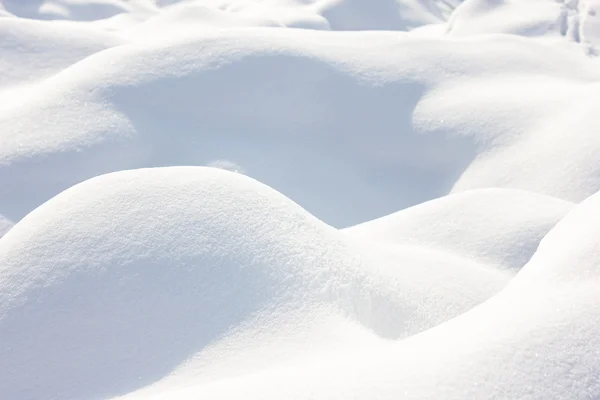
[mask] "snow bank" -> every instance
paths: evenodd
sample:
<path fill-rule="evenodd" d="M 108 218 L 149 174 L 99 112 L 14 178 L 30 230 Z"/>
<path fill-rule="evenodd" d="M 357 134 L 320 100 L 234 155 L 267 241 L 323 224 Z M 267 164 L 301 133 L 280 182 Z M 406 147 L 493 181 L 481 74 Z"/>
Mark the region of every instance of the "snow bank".
<path fill-rule="evenodd" d="M 248 174 L 293 197 L 311 212 L 335 225 L 347 225 L 365 220 L 446 192 L 470 158 L 471 145 L 446 133 L 429 137 L 411 132 L 410 121 L 411 112 L 425 84 L 417 79 L 406 81 L 399 80 L 405 74 L 414 74 L 416 66 L 408 66 L 406 71 L 394 72 L 395 64 L 378 66 L 397 45 L 396 39 L 387 34 L 377 34 L 358 41 L 353 36 L 330 36 L 320 32 L 283 30 L 275 36 L 270 28 L 201 35 L 193 39 L 121 46 L 88 58 L 40 85 L 39 96 L 31 96 L 21 103 L 9 106 L 3 115 L 6 130 L 0 152 L 4 166 L 0 172 L 0 179 L 10 191 L 4 194 L 3 212 L 17 219 L 52 195 L 80 181 L 99 174 L 120 169 L 178 164 L 206 165 L 216 160 L 226 160 L 241 166 Z M 364 131 L 373 132 L 373 143 L 367 147 L 361 138 Z M 412 57 L 422 57 L 422 52 L 415 42 L 411 47 Z M 347 60 L 363 53 L 356 63 L 347 64 Z M 415 189 L 416 179 L 429 183 Z M 421 152 L 424 157 L 418 162 L 414 152 Z M 23 202 L 14 201 L 16 196 L 27 199 Z M 341 40 L 345 46 L 335 51 Z"/>

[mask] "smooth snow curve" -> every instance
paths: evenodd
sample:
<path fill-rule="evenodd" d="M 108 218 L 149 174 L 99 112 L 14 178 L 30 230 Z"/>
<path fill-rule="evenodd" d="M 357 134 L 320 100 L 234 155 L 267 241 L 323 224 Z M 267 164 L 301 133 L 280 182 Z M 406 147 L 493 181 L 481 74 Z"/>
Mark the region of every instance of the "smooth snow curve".
<path fill-rule="evenodd" d="M 600 311 L 598 296 L 600 288 L 597 256 L 600 207 L 599 196 L 595 195 L 576 208 L 549 233 L 532 259 L 506 289 L 485 303 L 457 318 L 404 341 L 368 351 L 360 349 L 340 354 L 338 358 L 279 371 L 217 382 L 212 385 L 192 386 L 175 392 L 181 399 L 202 398 L 240 398 L 273 399 L 289 397 L 310 398 L 316 389 L 321 397 L 335 399 L 355 398 L 404 399 L 442 398 L 456 400 L 468 398 L 485 399 L 505 398 L 564 399 L 594 399 L 600 397 L 600 367 L 598 326 Z M 139 396 L 133 395 L 126 399 L 147 398 L 147 393 L 140 392 Z M 570 247 L 572 237 L 578 240 Z"/>
<path fill-rule="evenodd" d="M 145 23 L 130 24 L 122 28 L 74 24 L 73 35 L 87 28 L 91 46 L 114 46 L 78 61 L 89 49 L 74 50 L 75 42 L 65 46 L 46 34 L 48 21 L 28 21 L 19 29 L 31 31 L 30 47 L 59 47 L 70 54 L 72 65 L 51 74 L 61 63 L 49 63 L 45 52 L 40 52 L 38 63 L 49 70 L 45 73 L 12 74 L 26 82 L 1 89 L 0 122 L 4 129 L 0 141 L 0 213 L 16 221 L 32 209 L 72 185 L 99 174 L 138 167 L 180 165 L 209 165 L 217 159 L 236 164 L 248 174 L 290 197 L 319 218 L 337 227 L 354 225 L 445 194 L 481 187 L 506 187 L 534 191 L 577 203 L 600 189 L 596 134 L 600 64 L 577 45 L 551 36 L 531 39 L 511 35 L 470 36 L 460 41 L 451 35 L 385 32 L 333 32 L 302 29 L 251 27 L 219 29 L 201 24 L 167 34 L 155 26 L 150 32 L 136 33 Z M 8 63 L 14 70 L 20 58 L 30 57 L 20 32 Z M 72 22 L 60 21 L 58 26 L 70 29 Z M 16 24 L 12 18 L 3 23 Z"/>
<path fill-rule="evenodd" d="M 504 270 L 518 270 L 527 263 L 548 231 L 570 211 L 574 204 L 558 199 L 524 191 L 497 188 L 466 191 L 430 201 L 390 215 L 343 230 L 349 235 L 363 240 L 402 245 L 408 243 L 446 251 L 489 264 Z"/>
<path fill-rule="evenodd" d="M 357 327 L 339 335 L 359 335 L 353 331 L 371 331 L 369 341 L 402 337 L 461 314 L 500 290 L 510 277 L 483 265 L 415 250 L 390 252 L 383 260 L 380 250 L 373 255 L 356 250 L 340 233 L 303 211 L 294 203 L 264 185 L 236 173 L 201 167 L 175 167 L 121 172 L 95 178 L 65 191 L 28 215 L 0 240 L 0 368 L 12 371 L 10 377 L 0 380 L 0 395 L 9 398 L 41 398 L 48 392 L 62 398 L 94 398 L 121 394 L 164 377 L 199 354 L 197 364 L 209 363 L 201 352 L 221 342 L 239 340 L 255 328 L 280 330 L 280 321 L 305 324 L 307 332 L 294 332 L 315 337 L 317 348 L 327 346 L 312 330 L 325 331 L 319 324 L 346 324 Z M 211 376 L 210 363 L 202 374 Z M 426 281 L 437 288 L 422 288 Z M 59 358 L 61 367 L 54 367 Z"/>
<path fill-rule="evenodd" d="M 600 399 L 598 248 L 600 173 L 600 0 L 0 0 L 0 399 L 314 399 Z"/>

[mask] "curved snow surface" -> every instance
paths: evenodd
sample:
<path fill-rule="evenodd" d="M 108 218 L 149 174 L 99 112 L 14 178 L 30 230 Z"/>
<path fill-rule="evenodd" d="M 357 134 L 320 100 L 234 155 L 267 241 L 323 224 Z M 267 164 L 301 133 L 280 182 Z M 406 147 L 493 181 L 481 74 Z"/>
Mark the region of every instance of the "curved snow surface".
<path fill-rule="evenodd" d="M 95 178 L 65 191 L 24 218 L 0 242 L 0 337 L 0 367 L 11 370 L 11 376 L 0 380 L 2 398 L 42 398 L 45 393 L 55 393 L 58 398 L 87 398 L 119 394 L 164 377 L 185 362 L 202 365 L 203 377 L 224 374 L 211 364 L 215 347 L 227 347 L 260 333 L 265 349 L 257 352 L 251 366 L 237 365 L 227 374 L 280 361 L 271 351 L 282 351 L 276 333 L 317 340 L 302 349 L 302 356 L 357 339 L 367 342 L 398 338 L 434 325 L 462 313 L 500 290 L 511 278 L 487 266 L 458 258 L 442 257 L 425 249 L 390 252 L 385 260 L 354 249 L 338 231 L 317 220 L 288 199 L 248 177 L 219 169 L 198 167 L 175 167 L 121 172 Z M 219 364 L 227 354 L 226 350 L 215 362 Z"/>
<path fill-rule="evenodd" d="M 600 394 L 591 377 L 600 372 L 595 313 L 598 287 L 589 257 L 596 249 L 598 240 L 587 239 L 571 253 L 560 243 L 587 218 L 585 237 L 595 237 L 597 210 L 592 199 L 578 207 L 548 235 L 530 263 L 501 294 L 459 318 L 451 320 L 499 292 L 511 277 L 484 263 L 447 255 L 425 247 L 356 246 L 346 235 L 320 222 L 287 198 L 248 177 L 220 169 L 197 167 L 174 167 L 120 172 L 91 179 L 62 193 L 28 215 L 0 240 L 0 366 L 11 373 L 0 380 L 2 398 L 43 398 L 48 393 L 63 399 L 112 397 L 156 383 L 152 392 L 194 384 L 193 396 L 212 398 L 230 393 L 233 398 L 278 398 L 290 396 L 293 387 L 303 399 L 316 389 L 328 397 L 344 398 L 354 392 L 393 398 L 404 392 L 408 398 L 439 397 L 464 398 L 468 393 L 518 398 L 532 391 L 537 399 L 553 393 Z M 500 201 L 522 202 L 522 193 L 509 191 Z M 581 270 L 561 261 L 565 258 L 589 261 Z M 330 380 L 323 377 L 322 362 L 331 363 Z M 542 206 L 537 220 L 553 220 Z M 587 317 L 571 331 L 578 315 Z M 398 340 L 431 327 L 425 334 Z M 543 264 L 537 279 L 528 279 Z M 493 360 L 504 367 L 499 371 L 491 365 Z M 553 277 L 565 273 L 567 283 Z M 578 270 L 586 279 L 578 281 Z M 387 383 L 378 389 L 381 378 Z"/>
<path fill-rule="evenodd" d="M 600 281 L 598 277 L 600 222 L 600 60 L 600 1 L 587 0 L 0 0 L 0 399 L 22 400 L 157 399 L 600 399 Z"/>
<path fill-rule="evenodd" d="M 598 122 L 600 65 L 583 42 L 577 42 L 555 32 L 561 8 L 553 5 L 546 35 L 522 37 L 502 29 L 458 35 L 459 21 L 468 20 L 469 1 L 457 7 L 454 22 L 427 25 L 409 32 L 381 31 L 332 32 L 327 30 L 287 28 L 255 20 L 262 2 L 223 2 L 210 6 L 202 2 L 182 2 L 162 7 L 148 6 L 95 22 L 47 21 L 3 17 L 0 26 L 8 39 L 0 43 L 3 56 L 0 62 L 0 214 L 15 221 L 62 190 L 94 176 L 123 169 L 177 165 L 211 165 L 216 162 L 234 163 L 240 170 L 278 190 L 321 219 L 339 228 L 364 222 L 446 194 L 474 188 L 505 187 L 532 191 L 578 203 L 600 189 Z M 268 10 L 284 19 L 285 15 L 314 19 L 325 2 L 305 4 L 281 1 Z M 500 12 L 490 3 L 478 2 L 477 16 Z M 335 2 L 336 8 L 346 4 L 372 7 L 363 1 Z M 502 17 L 506 25 L 516 20 Z M 594 15 L 584 26 L 593 25 Z"/>
<path fill-rule="evenodd" d="M 409 243 L 447 251 L 493 265 L 500 269 L 518 270 L 531 258 L 541 240 L 551 228 L 568 213 L 574 204 L 554 198 L 518 190 L 493 188 L 467 191 L 433 200 L 393 214 L 343 230 L 349 235 L 363 240 L 402 245 Z"/>
<path fill-rule="evenodd" d="M 600 367 L 598 326 L 600 311 L 598 300 L 600 285 L 597 252 L 600 234 L 600 195 L 595 195 L 576 208 L 546 236 L 535 255 L 505 290 L 481 305 L 453 320 L 403 341 L 390 343 L 377 349 L 348 349 L 335 359 L 307 364 L 188 388 L 175 392 L 181 398 L 251 398 L 264 399 L 321 397 L 331 399 L 364 398 L 393 399 L 418 399 L 431 398 L 458 399 L 527 398 L 594 399 L 600 397 Z M 126 399 L 151 398 L 147 393 L 141 392 Z"/>

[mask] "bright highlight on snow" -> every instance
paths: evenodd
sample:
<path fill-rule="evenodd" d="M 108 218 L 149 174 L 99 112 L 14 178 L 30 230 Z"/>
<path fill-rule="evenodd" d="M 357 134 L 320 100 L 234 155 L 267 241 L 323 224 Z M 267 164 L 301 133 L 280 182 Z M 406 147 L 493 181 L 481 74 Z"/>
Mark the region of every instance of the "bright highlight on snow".
<path fill-rule="evenodd" d="M 22 400 L 249 399 L 600 399 L 600 57 L 600 0 L 0 0 L 0 399 Z"/>

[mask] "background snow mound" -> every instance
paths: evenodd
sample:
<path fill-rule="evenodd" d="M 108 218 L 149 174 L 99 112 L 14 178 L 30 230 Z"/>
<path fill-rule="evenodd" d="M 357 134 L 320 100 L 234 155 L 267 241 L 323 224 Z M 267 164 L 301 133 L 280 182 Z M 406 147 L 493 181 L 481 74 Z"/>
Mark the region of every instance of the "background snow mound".
<path fill-rule="evenodd" d="M 128 2 L 121 0 L 91 0 L 87 1 L 69 0 L 55 0 L 51 1 L 41 0 L 3 0 L 4 8 L 13 15 L 23 18 L 47 20 L 61 20 L 90 21 L 108 18 L 128 10 Z"/>
<path fill-rule="evenodd" d="M 336 30 L 394 30 L 407 31 L 424 25 L 444 22 L 456 6 L 460 4 L 460 0 L 441 1 L 437 0 L 375 0 L 367 2 L 359 0 L 325 0 L 318 3 L 321 13 L 327 20 L 331 29 Z"/>
<path fill-rule="evenodd" d="M 30 21 L 18 19 L 1 19 L 0 24 L 0 51 L 3 55 L 0 59 L 0 97 L 4 89 L 27 83 L 33 83 L 57 73 L 88 56 L 105 49 L 120 44 L 120 39 L 116 35 L 94 29 L 89 27 L 67 22 L 50 24 L 37 21 Z"/>
<path fill-rule="evenodd" d="M 14 105 L 4 114 L 7 124 L 0 155 L 6 164 L 0 172 L 0 179 L 9 189 L 1 207 L 4 213 L 17 219 L 53 193 L 89 177 L 116 169 L 177 164 L 205 164 L 216 159 L 225 159 L 243 166 L 247 173 L 295 199 L 309 211 L 335 225 L 345 225 L 362 221 L 444 193 L 448 190 L 469 160 L 472 146 L 465 140 L 444 132 L 430 136 L 413 133 L 410 124 L 411 112 L 426 83 L 416 79 L 405 80 L 391 65 L 378 66 L 376 59 L 382 60 L 395 41 L 386 34 L 376 47 L 373 40 L 356 40 L 350 36 L 324 36 L 316 32 L 269 34 L 267 29 L 230 32 L 217 36 L 211 35 L 181 42 L 143 46 L 121 46 L 89 58 L 43 84 L 40 90 L 53 96 L 30 97 L 24 104 Z M 374 142 L 367 146 L 361 139 L 363 132 L 370 132 Z M 333 52 L 337 40 L 343 40 L 349 47 Z M 417 59 L 422 56 L 415 43 L 408 48 Z M 317 39 L 332 50 L 331 54 L 314 44 Z M 348 65 L 346 59 L 361 53 L 360 58 Z M 13 195 L 27 200 L 20 203 L 12 200 Z M 425 183 L 415 191 L 415 181 Z M 415 74 L 410 66 L 404 73 Z M 50 118 L 54 123 L 41 127 Z M 55 173 L 69 169 L 70 173 Z"/>
<path fill-rule="evenodd" d="M 294 199 L 307 210 L 334 226 L 350 226 L 454 191 L 493 186 L 522 188 L 578 202 L 600 188 L 594 150 L 598 145 L 592 116 L 598 111 L 594 84 L 600 76 L 596 67 L 585 55 L 511 37 L 445 41 L 420 38 L 401 40 L 390 32 L 350 33 L 270 28 L 253 28 L 205 32 L 182 38 L 165 37 L 163 41 L 117 46 L 87 58 L 27 91 L 18 102 L 8 102 L 0 111 L 4 134 L 0 138 L 0 211 L 13 221 L 65 188 L 96 175 L 122 169 L 183 164 L 200 166 L 222 158 L 244 167 L 246 173 Z M 536 148 L 538 164 L 530 165 L 530 149 Z M 550 87 L 558 96 L 546 96 Z M 480 44 L 490 51 L 480 52 Z"/>
<path fill-rule="evenodd" d="M 559 35 L 561 10 L 564 6 L 562 1 L 534 0 L 466 0 L 459 6 L 448 21 L 448 33 L 452 35 L 471 35 L 491 33 L 504 33 L 525 36 L 536 36 Z"/>
<path fill-rule="evenodd" d="M 213 30 L 236 27 L 286 27 L 310 29 L 329 29 L 329 25 L 326 19 L 314 11 L 305 6 L 289 4 L 292 2 L 282 2 L 271 4 L 260 2 L 233 2 L 229 4 L 223 2 L 219 5 L 209 3 L 205 1 L 186 1 L 167 7 L 153 15 L 142 23 L 135 24 L 129 31 L 136 39 L 147 41 L 149 37 L 162 37 L 166 35 L 183 36 L 196 32 L 208 29 Z"/>
<path fill-rule="evenodd" d="M 580 44 L 588 55 L 598 55 L 600 40 L 600 18 L 598 14 L 600 4 L 599 0 L 563 0 L 559 1 L 547 0 L 467 0 L 460 4 L 448 20 L 447 34 L 454 36 L 476 35 L 496 33 L 509 34 L 530 37 L 553 39 L 564 38 L 570 42 Z"/>
<path fill-rule="evenodd" d="M 461 0 L 375 0 L 367 3 L 359 0 L 286 0 L 253 1 L 237 0 L 211 0 L 163 1 L 141 0 L 134 2 L 119 0 L 55 0 L 51 1 L 37 0 L 3 0 L 4 9 L 8 14 L 22 18 L 46 20 L 96 21 L 102 26 L 113 28 L 127 28 L 137 25 L 143 25 L 154 19 L 150 24 L 156 28 L 158 23 L 169 32 L 172 23 L 193 22 L 216 28 L 245 25 L 256 26 L 285 26 L 315 29 L 350 30 L 397 30 L 404 31 L 428 24 L 444 22 Z M 152 30 L 147 27 L 142 30 L 150 34 Z M 193 30 L 198 27 L 187 26 Z"/>
<path fill-rule="evenodd" d="M 552 227 L 568 213 L 573 205 L 565 201 L 529 192 L 507 189 L 480 189 L 467 191 L 439 198 L 378 219 L 345 229 L 344 232 L 356 238 L 393 244 L 415 244 L 447 251 L 503 269 L 518 270 L 531 258 L 541 240 Z"/>

